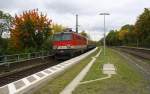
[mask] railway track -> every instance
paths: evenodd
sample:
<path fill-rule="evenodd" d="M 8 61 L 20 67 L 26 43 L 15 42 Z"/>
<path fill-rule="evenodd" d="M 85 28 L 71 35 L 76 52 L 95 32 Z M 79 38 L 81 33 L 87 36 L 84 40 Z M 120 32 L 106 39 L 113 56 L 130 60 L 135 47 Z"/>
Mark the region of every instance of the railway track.
<path fill-rule="evenodd" d="M 132 48 L 128 47 L 120 47 L 118 48 L 119 47 L 115 48 L 114 49 L 119 52 L 119 54 L 125 58 L 131 63 L 128 64 L 130 64 L 134 67 L 138 69 L 138 70 L 142 72 L 142 73 L 145 77 L 146 78 L 150 81 L 149 79 L 150 77 L 150 49 L 139 48 L 135 48 L 131 47 Z"/>
<path fill-rule="evenodd" d="M 45 63 L 41 64 L 43 63 L 34 66 L 23 69 L 20 68 L 19 70 L 15 72 L 10 72 L 12 71 L 3 74 L 3 75 L 0 76 L 0 86 L 2 86 L 15 81 L 30 75 L 45 69 L 49 67 L 53 66 L 61 62 L 62 61 L 53 60 L 55 59 L 49 58 L 51 59 L 44 61 L 46 60 L 42 61 Z"/>
<path fill-rule="evenodd" d="M 128 47 L 125 46 L 121 47 L 117 47 L 117 49 L 122 51 L 136 56 L 140 58 L 144 58 L 145 59 L 150 60 L 150 49 L 144 48 Z"/>
<path fill-rule="evenodd" d="M 16 81 L 20 79 L 28 76 L 43 70 L 47 68 L 55 65 L 65 60 L 63 59 L 57 60 L 53 58 L 52 57 L 52 56 L 48 58 L 43 60 L 42 58 L 40 59 L 35 59 L 35 62 L 34 60 L 30 60 L 30 62 L 28 61 L 22 62 L 22 64 L 19 65 L 18 63 L 14 63 L 14 65 L 12 66 L 17 66 L 19 67 L 11 67 L 11 66 L 10 64 L 10 69 L 6 72 L 2 73 L 4 74 L 0 73 L 0 87 L 10 83 Z M 28 62 L 27 67 L 24 68 L 22 67 L 27 65 L 23 63 L 27 62 Z M 12 69 L 14 68 L 18 69 L 16 70 L 18 71 L 14 71 L 13 73 Z M 36 65 L 35 64 L 36 62 L 40 63 Z M 33 66 L 29 64 L 32 63 L 33 63 Z M 90 50 L 92 49 L 87 50 L 86 52 Z M 77 54 L 80 55 L 82 54 Z M 21 68 L 19 69 L 16 68 Z"/>

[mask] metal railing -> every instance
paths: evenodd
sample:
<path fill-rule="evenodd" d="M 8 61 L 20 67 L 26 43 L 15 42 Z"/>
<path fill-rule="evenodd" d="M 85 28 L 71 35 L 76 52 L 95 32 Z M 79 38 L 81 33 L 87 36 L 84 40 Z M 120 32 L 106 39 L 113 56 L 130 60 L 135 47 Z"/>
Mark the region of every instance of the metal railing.
<path fill-rule="evenodd" d="M 47 57 L 52 55 L 52 52 L 46 52 L 42 51 L 44 52 L 40 52 L 26 53 L 18 54 L 10 55 L 6 55 L 0 56 L 0 66 L 3 65 L 8 65 L 9 67 L 9 64 L 19 62 L 30 60 L 34 59 Z"/>

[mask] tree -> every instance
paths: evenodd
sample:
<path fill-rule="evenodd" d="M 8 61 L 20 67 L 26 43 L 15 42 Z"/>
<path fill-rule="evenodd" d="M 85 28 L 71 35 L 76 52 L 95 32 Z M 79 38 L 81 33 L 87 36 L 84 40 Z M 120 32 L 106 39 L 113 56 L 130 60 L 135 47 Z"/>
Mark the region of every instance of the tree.
<path fill-rule="evenodd" d="M 135 31 L 137 35 L 138 39 L 139 37 L 139 43 L 140 41 L 141 45 L 150 47 L 150 43 L 149 45 L 150 39 L 149 41 L 150 31 L 150 9 L 146 8 L 145 8 L 143 13 L 139 16 L 135 24 Z M 149 40 L 148 42 L 144 41 L 146 40 Z"/>
<path fill-rule="evenodd" d="M 106 44 L 109 46 L 115 46 L 120 45 L 120 41 L 118 35 L 118 31 L 116 30 L 111 30 L 106 37 Z"/>
<path fill-rule="evenodd" d="M 118 36 L 120 41 L 126 40 L 125 39 L 125 38 L 128 32 L 127 30 L 120 30 L 119 32 L 119 36 Z"/>
<path fill-rule="evenodd" d="M 13 19 L 11 15 L 7 13 L 4 13 L 4 12 L 0 10 L 0 19 L 2 19 L 6 21 L 4 23 L 0 23 L 0 38 L 4 32 L 9 31 L 9 27 L 12 20 Z"/>
<path fill-rule="evenodd" d="M 18 15 L 15 15 L 15 19 L 14 17 L 11 33 L 11 42 L 14 48 L 20 49 L 33 48 L 40 50 L 43 46 L 45 42 L 49 39 L 49 37 L 51 34 L 51 24 L 52 20 L 48 19 L 47 16 L 37 10 L 33 9 L 35 10 L 24 11 L 22 14 Z"/>
<path fill-rule="evenodd" d="M 63 32 L 65 28 L 66 27 L 64 27 L 61 25 L 57 24 L 53 24 L 52 27 L 53 34 L 54 33 Z"/>
<path fill-rule="evenodd" d="M 134 44 L 135 42 L 135 36 L 133 35 L 134 33 L 134 25 L 131 25 L 127 24 L 123 26 L 122 26 L 119 32 L 119 38 L 122 42 L 122 43 L 126 45 L 130 44 Z"/>
<path fill-rule="evenodd" d="M 114 45 L 116 41 L 117 39 L 117 41 L 120 45 L 135 46 L 150 47 L 150 9 L 145 8 L 143 13 L 139 16 L 135 24 L 136 25 L 131 25 L 127 24 L 123 26 L 122 26 L 120 30 L 116 32 L 114 32 L 114 30 L 111 31 L 111 33 L 110 31 L 106 37 L 106 43 L 109 45 Z"/>
<path fill-rule="evenodd" d="M 9 27 L 13 18 L 12 17 L 10 14 L 6 13 L 4 13 L 4 12 L 0 10 L 0 19 L 4 21 L 6 21 L 1 23 L 0 24 L 0 55 L 3 54 L 5 54 L 7 51 L 8 47 L 8 43 L 9 41 L 7 40 L 10 40 L 2 37 L 3 33 L 7 33 L 6 32 L 8 33 L 9 31 Z"/>
<path fill-rule="evenodd" d="M 123 26 L 122 26 L 120 30 L 119 31 L 115 30 L 111 30 L 106 37 L 106 41 L 107 45 L 114 46 L 119 45 L 123 45 L 134 44 L 135 43 L 134 39 L 135 41 L 134 30 L 134 25 L 131 25 L 127 24 Z"/>
<path fill-rule="evenodd" d="M 87 38 L 90 38 L 88 34 L 83 30 L 80 34 Z"/>

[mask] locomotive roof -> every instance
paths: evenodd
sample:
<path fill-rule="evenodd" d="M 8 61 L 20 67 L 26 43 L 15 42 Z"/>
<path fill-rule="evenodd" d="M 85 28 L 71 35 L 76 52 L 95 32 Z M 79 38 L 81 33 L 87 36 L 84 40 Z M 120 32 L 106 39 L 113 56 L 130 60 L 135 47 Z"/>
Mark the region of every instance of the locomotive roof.
<path fill-rule="evenodd" d="M 64 34 L 68 33 L 66 34 L 71 33 L 76 33 L 74 32 L 59 32 L 55 34 L 63 34 L 66 33 Z"/>
<path fill-rule="evenodd" d="M 84 36 L 78 33 L 74 32 L 60 32 L 55 34 L 69 34 L 73 33 L 83 37 L 87 39 L 89 39 Z"/>

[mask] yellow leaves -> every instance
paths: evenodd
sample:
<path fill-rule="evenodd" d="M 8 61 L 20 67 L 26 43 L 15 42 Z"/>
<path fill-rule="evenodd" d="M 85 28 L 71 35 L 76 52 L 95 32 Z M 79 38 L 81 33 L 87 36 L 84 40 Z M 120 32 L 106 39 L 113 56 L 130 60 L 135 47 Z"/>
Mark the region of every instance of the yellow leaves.
<path fill-rule="evenodd" d="M 118 34 L 119 40 L 123 40 L 128 33 L 128 30 L 121 30 Z"/>
<path fill-rule="evenodd" d="M 80 34 L 84 36 L 84 37 L 88 37 L 88 34 L 84 31 L 83 30 Z"/>
<path fill-rule="evenodd" d="M 32 36 L 36 36 L 34 35 L 33 34 L 41 32 L 46 33 L 44 32 L 48 32 L 45 30 L 50 30 L 50 29 L 51 24 L 52 20 L 49 20 L 47 17 L 47 15 L 45 15 L 42 13 L 37 10 L 39 9 L 35 9 L 33 10 L 25 11 L 21 14 L 19 15 L 15 15 L 15 17 L 13 21 L 13 27 L 15 28 L 12 28 L 11 33 L 11 39 L 13 44 L 12 45 L 19 47 L 20 45 L 20 43 L 23 44 L 22 42 L 24 39 L 21 38 L 24 38 L 31 39 Z M 20 39 L 21 39 L 23 40 L 21 41 Z M 50 32 L 52 31 L 48 31 Z M 26 45 L 28 45 L 27 43 Z"/>
<path fill-rule="evenodd" d="M 53 34 L 54 33 L 63 32 L 64 31 L 64 27 L 61 25 L 57 24 L 53 24 L 52 27 Z"/>

